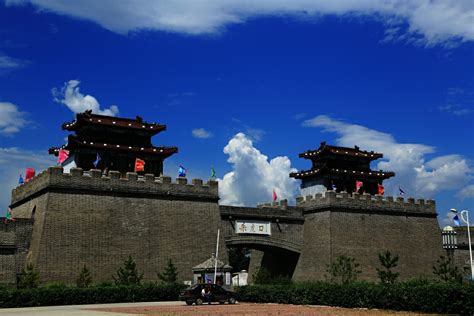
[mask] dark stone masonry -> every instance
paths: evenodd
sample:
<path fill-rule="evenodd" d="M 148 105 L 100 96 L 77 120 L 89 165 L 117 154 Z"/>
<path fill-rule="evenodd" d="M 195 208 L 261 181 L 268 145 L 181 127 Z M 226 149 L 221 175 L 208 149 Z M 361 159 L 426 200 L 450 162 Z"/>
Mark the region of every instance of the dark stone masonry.
<path fill-rule="evenodd" d="M 432 265 L 443 252 L 434 201 L 397 198 L 332 192 L 297 198 L 296 206 L 289 206 L 286 200 L 253 208 L 245 207 L 219 206 L 218 182 L 195 179 L 189 185 L 186 178 L 177 178 L 175 183 L 168 177 L 156 177 L 150 174 L 140 177 L 130 172 L 123 178 L 113 170 L 106 176 L 99 170 L 91 170 L 85 174 L 81 168 L 73 168 L 70 173 L 63 173 L 62 167 L 51 167 L 12 191 L 11 209 L 18 221 L 0 225 L 0 269 L 2 283 L 14 284 L 27 259 L 34 263 L 41 273 L 41 282 L 60 281 L 73 284 L 84 263 L 89 267 L 95 282 L 108 281 L 125 259 L 131 254 L 147 280 L 157 280 L 156 274 L 163 271 L 168 259 L 172 259 L 178 270 L 180 281 L 192 280 L 192 267 L 206 260 L 215 249 L 217 228 L 221 229 L 220 248 L 221 254 L 219 258 L 228 263 L 224 249 L 233 246 L 246 246 L 254 249 L 250 266 L 250 275 L 257 266 L 264 266 L 277 275 L 287 275 L 296 280 L 319 280 L 325 277 L 326 265 L 340 255 L 353 256 L 361 265 L 362 279 L 377 280 L 375 268 L 379 266 L 377 254 L 387 249 L 400 256 L 399 270 L 402 279 L 418 276 L 432 277 Z M 271 235 L 239 234 L 236 226 L 239 221 L 269 222 Z"/>
<path fill-rule="evenodd" d="M 384 197 L 383 181 L 395 175 L 391 171 L 371 170 L 370 163 L 384 154 L 353 148 L 330 146 L 323 141 L 318 149 L 305 151 L 299 156 L 312 162 L 311 169 L 288 175 L 302 181 L 301 190 L 305 196 L 296 198 L 296 206 L 290 206 L 287 200 L 251 207 L 219 206 L 218 181 L 194 179 L 189 184 L 187 178 L 179 177 L 173 182 L 170 177 L 162 176 L 164 159 L 178 152 L 178 147 L 154 147 L 150 138 L 166 129 L 166 125 L 146 122 L 138 116 L 134 119 L 103 116 L 87 111 L 76 115 L 75 121 L 63 123 L 63 129 L 72 132 L 65 145 L 50 148 L 49 152 L 59 158 L 60 166 L 49 168 L 12 191 L 11 210 L 16 220 L 0 224 L 0 284 L 15 286 L 26 263 L 32 262 L 40 272 L 42 283 L 55 282 L 74 284 L 84 264 L 88 267 L 95 283 L 109 281 L 126 259 L 131 255 L 144 275 L 144 281 L 155 281 L 170 259 L 176 267 L 180 281 L 193 281 L 192 268 L 209 259 L 215 251 L 217 232 L 220 228 L 219 258 L 224 264 L 228 264 L 226 247 L 246 247 L 252 249 L 248 278 L 260 267 L 264 267 L 274 276 L 285 276 L 297 281 L 325 279 L 327 265 L 341 255 L 354 257 L 360 264 L 362 279 L 377 281 L 378 253 L 388 250 L 400 257 L 398 271 L 402 279 L 421 276 L 432 277 L 432 266 L 444 252 L 434 201 Z M 216 277 L 230 287 L 231 274 L 227 272 Z"/>

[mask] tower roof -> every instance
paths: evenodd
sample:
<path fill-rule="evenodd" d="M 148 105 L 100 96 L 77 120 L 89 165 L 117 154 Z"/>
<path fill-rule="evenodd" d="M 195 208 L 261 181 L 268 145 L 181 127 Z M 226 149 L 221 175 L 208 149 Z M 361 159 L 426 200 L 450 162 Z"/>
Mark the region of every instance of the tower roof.
<path fill-rule="evenodd" d="M 134 119 L 116 117 L 94 114 L 89 110 L 82 113 L 76 114 L 76 119 L 71 122 L 66 122 L 62 124 L 62 129 L 70 131 L 80 131 L 85 126 L 96 126 L 108 128 L 119 128 L 117 129 L 140 131 L 152 136 L 162 131 L 166 130 L 166 125 L 159 124 L 154 122 L 152 123 L 145 122 L 139 115 Z"/>
<path fill-rule="evenodd" d="M 126 152 L 144 153 L 150 155 L 163 156 L 161 157 L 166 158 L 178 152 L 178 147 L 164 147 L 166 146 L 158 147 L 153 146 L 151 147 L 145 147 L 129 146 L 116 144 L 97 142 L 82 141 L 75 136 L 71 135 L 68 138 L 68 143 L 65 145 L 57 147 L 52 147 L 48 150 L 49 154 L 54 154 L 52 155 L 58 156 L 60 149 L 73 150 L 86 147 L 87 148 L 93 149 L 96 151 Z"/>
<path fill-rule="evenodd" d="M 290 177 L 298 179 L 308 178 L 322 175 L 327 174 L 334 174 L 351 176 L 355 177 L 359 177 L 381 179 L 386 179 L 394 176 L 396 174 L 391 171 L 381 171 L 383 170 L 377 171 L 373 170 L 367 171 L 351 170 L 340 168 L 342 169 L 333 168 L 329 168 L 325 166 L 318 169 L 305 170 L 297 172 L 290 173 Z"/>
<path fill-rule="evenodd" d="M 308 150 L 304 152 L 299 154 L 299 158 L 311 159 L 315 159 L 323 157 L 332 156 L 347 156 L 364 159 L 375 160 L 381 158 L 383 158 L 383 154 L 372 151 L 366 151 L 360 150 L 359 146 L 354 146 L 354 148 L 327 145 L 325 141 L 323 141 L 318 149 L 312 150 Z"/>

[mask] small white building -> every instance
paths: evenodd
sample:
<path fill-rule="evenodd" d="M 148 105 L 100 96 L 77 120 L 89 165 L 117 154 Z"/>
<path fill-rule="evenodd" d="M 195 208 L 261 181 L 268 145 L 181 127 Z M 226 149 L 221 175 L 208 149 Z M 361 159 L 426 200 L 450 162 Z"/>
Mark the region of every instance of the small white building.
<path fill-rule="evenodd" d="M 244 286 L 248 285 L 248 272 L 245 270 L 240 271 L 242 272 L 235 273 L 233 274 L 232 281 L 232 285 L 235 286 Z"/>
<path fill-rule="evenodd" d="M 215 269 L 216 259 L 213 254 L 212 257 L 200 264 L 192 268 L 193 272 L 193 284 L 202 283 L 214 283 L 214 273 Z M 223 288 L 230 289 L 232 283 L 231 279 L 232 279 L 231 271 L 232 273 L 232 266 L 228 265 L 221 261 L 217 260 L 216 284 L 222 286 Z"/>

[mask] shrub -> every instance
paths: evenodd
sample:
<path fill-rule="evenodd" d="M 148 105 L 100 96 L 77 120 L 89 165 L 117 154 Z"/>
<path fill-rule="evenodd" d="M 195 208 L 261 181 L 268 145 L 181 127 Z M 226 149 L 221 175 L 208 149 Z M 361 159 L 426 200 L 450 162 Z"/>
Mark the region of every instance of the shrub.
<path fill-rule="evenodd" d="M 440 257 L 437 261 L 435 266 L 433 266 L 433 273 L 439 277 L 442 281 L 447 282 L 455 282 L 462 283 L 463 277 L 459 271 L 457 266 L 452 261 L 451 257 L 445 258 L 444 256 L 440 256 Z"/>
<path fill-rule="evenodd" d="M 342 255 L 337 257 L 336 261 L 331 263 L 332 264 L 327 265 L 327 272 L 330 276 L 327 276 L 328 281 L 332 283 L 347 284 L 356 280 L 361 271 L 356 269 L 359 267 L 359 264 L 355 262 L 355 258 L 344 256 L 346 255 Z"/>
<path fill-rule="evenodd" d="M 0 290 L 0 308 L 39 306 L 82 304 L 116 303 L 125 302 L 164 301 L 173 301 L 178 299 L 179 292 L 186 286 L 179 284 L 163 284 L 159 285 L 135 286 L 117 286 L 105 287 L 93 286 L 85 288 L 67 287 L 62 288 L 52 287 L 46 287 L 27 289 L 18 289 Z"/>
<path fill-rule="evenodd" d="M 18 288 L 23 289 L 35 288 L 38 287 L 40 278 L 40 274 L 32 263 L 27 263 L 26 267 L 24 268 L 22 273 L 19 279 Z"/>
<path fill-rule="evenodd" d="M 396 255 L 393 258 L 391 254 L 388 250 L 378 255 L 380 263 L 384 269 L 376 269 L 376 270 L 381 281 L 381 283 L 392 284 L 396 282 L 400 274 L 391 270 L 391 269 L 397 267 L 399 259 L 398 255 Z"/>
<path fill-rule="evenodd" d="M 413 311 L 429 313 L 445 313 L 470 315 L 474 313 L 474 284 L 444 283 L 429 281 L 417 282 L 419 281 L 402 282 L 388 285 L 356 281 L 346 284 L 319 282 L 298 283 L 289 285 L 254 285 L 239 287 L 237 291 L 237 297 L 239 301 L 266 303 L 281 303 L 336 306 L 350 308 L 368 308 L 387 309 L 405 311 Z"/>
<path fill-rule="evenodd" d="M 267 268 L 263 267 L 259 267 L 259 268 L 252 276 L 255 284 L 289 284 L 291 283 L 291 279 L 289 277 L 280 275 L 276 276 L 273 275 Z"/>
<path fill-rule="evenodd" d="M 157 275 L 160 280 L 166 283 L 174 283 L 177 281 L 177 277 L 178 273 L 177 274 L 177 269 L 172 262 L 172 261 L 173 260 L 169 259 L 166 267 L 163 273 L 158 273 L 158 275 Z"/>
<path fill-rule="evenodd" d="M 124 261 L 123 266 L 117 270 L 117 276 L 113 276 L 116 285 L 121 285 L 125 286 L 134 285 L 139 285 L 143 277 L 143 273 L 140 275 L 136 267 L 136 264 L 130 254 L 128 259 Z"/>
<path fill-rule="evenodd" d="M 76 283 L 77 287 L 82 288 L 84 288 L 90 286 L 92 283 L 92 278 L 90 272 L 86 266 L 85 263 L 84 265 L 77 279 L 76 278 Z"/>

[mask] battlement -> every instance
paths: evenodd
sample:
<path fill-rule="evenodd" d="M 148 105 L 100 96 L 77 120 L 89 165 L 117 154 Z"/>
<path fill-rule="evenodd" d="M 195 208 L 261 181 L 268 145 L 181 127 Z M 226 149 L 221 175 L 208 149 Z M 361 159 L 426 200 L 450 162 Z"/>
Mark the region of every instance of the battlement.
<path fill-rule="evenodd" d="M 283 200 L 267 203 L 258 204 L 257 207 L 258 208 L 273 208 L 286 210 L 288 207 L 288 201 L 287 199 L 283 199 Z"/>
<path fill-rule="evenodd" d="M 351 194 L 344 192 L 338 193 L 331 191 L 326 191 L 325 194 L 320 193 L 313 195 L 309 195 L 305 197 L 300 196 L 296 198 L 296 206 L 308 209 L 320 209 L 330 207 L 349 209 L 388 211 L 410 212 L 419 213 L 429 213 L 436 214 L 436 210 L 435 201 L 430 199 L 426 200 L 422 199 L 415 199 L 410 197 L 405 200 L 403 197 L 397 197 L 377 195 L 363 194 Z"/>
<path fill-rule="evenodd" d="M 44 190 L 64 190 L 72 193 L 77 192 L 86 193 L 89 191 L 99 191 L 118 194 L 137 195 L 172 196 L 175 198 L 196 198 L 218 200 L 218 181 L 209 180 L 205 183 L 200 179 L 193 179 L 190 185 L 185 177 L 177 177 L 176 182 L 172 182 L 171 177 L 164 176 L 156 177 L 152 174 L 145 174 L 145 176 L 139 176 L 133 172 L 127 172 L 126 177 L 122 179 L 120 171 L 110 171 L 105 176 L 100 169 L 93 169 L 86 173 L 80 168 L 72 168 L 69 173 L 64 173 L 62 167 L 57 166 L 48 168 L 27 182 L 15 188 L 12 192 L 12 205 L 21 201 Z"/>

